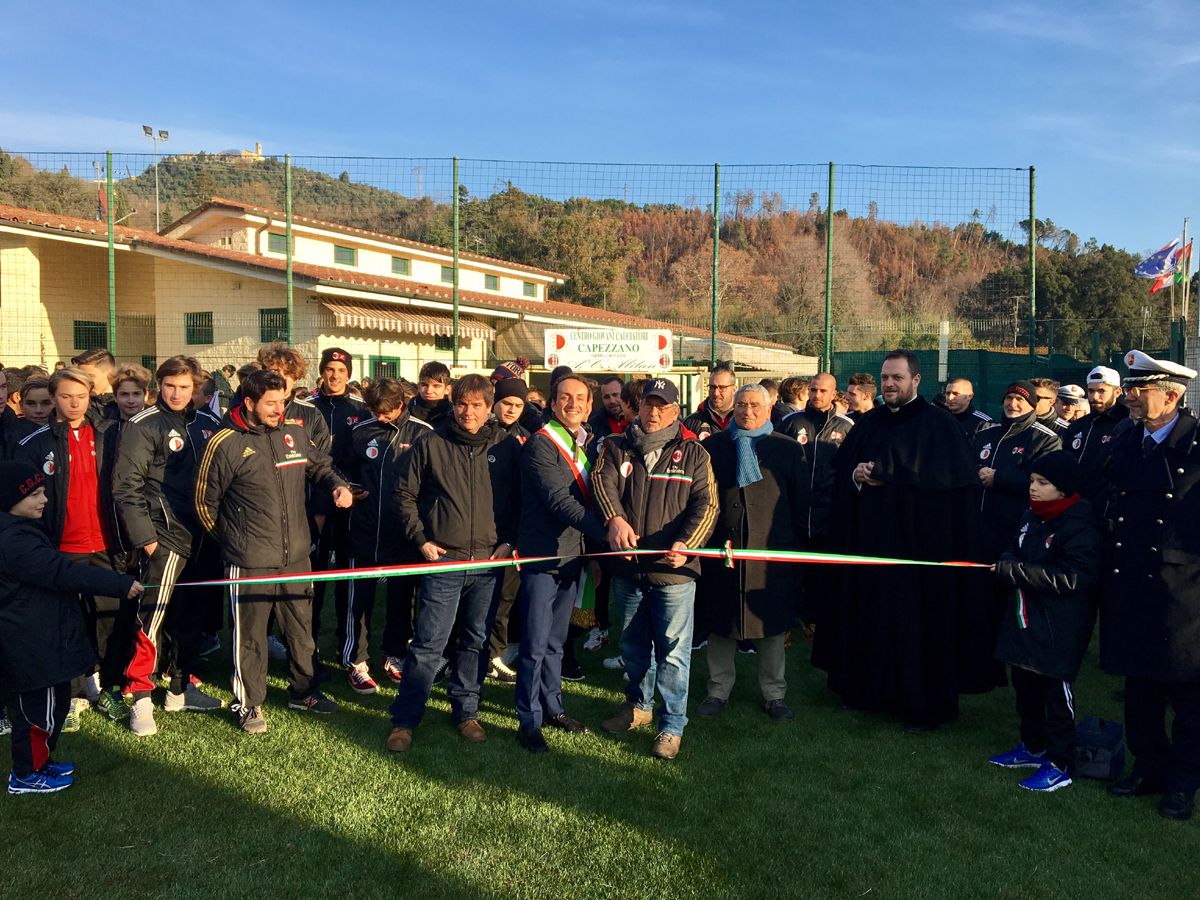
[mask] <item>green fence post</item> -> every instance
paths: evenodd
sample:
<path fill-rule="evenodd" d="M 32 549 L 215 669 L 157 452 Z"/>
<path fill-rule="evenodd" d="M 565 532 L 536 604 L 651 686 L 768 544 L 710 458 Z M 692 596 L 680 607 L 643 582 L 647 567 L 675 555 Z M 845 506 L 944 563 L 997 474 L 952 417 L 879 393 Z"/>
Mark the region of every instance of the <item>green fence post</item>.
<path fill-rule="evenodd" d="M 1028 250 L 1029 258 L 1029 354 L 1032 361 L 1036 353 L 1036 257 L 1037 225 L 1035 211 L 1035 168 L 1031 165 L 1029 169 L 1029 246 Z"/>
<path fill-rule="evenodd" d="M 115 272 L 115 221 L 112 154 L 110 150 L 106 152 L 107 258 L 108 280 L 108 349 L 114 356 L 118 353 Z"/>
<path fill-rule="evenodd" d="M 287 342 L 290 346 L 294 340 L 293 273 L 293 223 L 292 200 L 292 174 L 290 154 L 285 154 L 285 233 L 286 255 L 286 329 Z"/>
<path fill-rule="evenodd" d="M 453 235 L 453 275 L 452 296 L 453 366 L 457 367 L 459 360 L 459 246 L 460 238 L 459 229 L 460 225 L 459 214 L 459 157 L 453 157 L 453 221 L 452 225 Z"/>
<path fill-rule="evenodd" d="M 827 207 L 825 305 L 824 316 L 824 338 L 822 371 L 830 372 L 832 367 L 833 343 L 832 308 L 832 291 L 833 231 L 834 227 L 833 214 L 835 167 L 834 161 L 830 161 L 828 168 L 828 184 Z"/>
<path fill-rule="evenodd" d="M 711 278 L 711 322 L 710 363 L 713 368 L 717 365 L 718 353 L 718 320 L 719 254 L 720 206 L 720 163 L 714 163 L 713 225 L 712 273 Z"/>

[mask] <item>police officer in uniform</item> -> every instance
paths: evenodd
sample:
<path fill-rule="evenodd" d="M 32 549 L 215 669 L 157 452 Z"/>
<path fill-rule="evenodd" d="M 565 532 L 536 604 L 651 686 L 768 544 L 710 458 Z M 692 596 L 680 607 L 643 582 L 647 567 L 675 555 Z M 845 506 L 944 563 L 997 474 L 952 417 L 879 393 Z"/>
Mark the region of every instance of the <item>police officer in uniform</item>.
<path fill-rule="evenodd" d="M 1109 531 L 1108 561 L 1101 597 L 1101 664 L 1107 672 L 1125 676 L 1125 720 L 1129 747 L 1135 758 L 1131 775 L 1108 786 L 1110 795 L 1121 797 L 1162 794 L 1158 812 L 1177 821 L 1192 816 L 1195 792 L 1200 786 L 1200 526 L 1200 434 L 1196 417 L 1182 406 L 1187 381 L 1198 376 L 1195 370 L 1133 350 L 1125 358 L 1130 371 L 1123 383 L 1131 418 L 1137 423 L 1113 438 L 1106 513 Z M 1167 705 L 1174 710 L 1173 732 L 1169 738 L 1166 727 Z"/>

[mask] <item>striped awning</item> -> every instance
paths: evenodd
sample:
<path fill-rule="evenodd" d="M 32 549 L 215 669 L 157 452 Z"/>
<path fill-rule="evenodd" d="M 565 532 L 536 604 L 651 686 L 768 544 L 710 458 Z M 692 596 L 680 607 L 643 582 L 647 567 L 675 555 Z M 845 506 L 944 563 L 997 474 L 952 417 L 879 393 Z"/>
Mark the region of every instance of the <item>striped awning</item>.
<path fill-rule="evenodd" d="M 323 301 L 323 305 L 334 317 L 337 327 L 390 332 L 423 336 L 453 337 L 454 332 L 452 316 L 426 312 L 418 312 L 408 307 L 385 305 L 351 303 L 342 301 Z M 494 341 L 495 337 L 494 329 L 483 322 L 465 315 L 460 315 L 458 331 L 460 338 L 479 339 Z"/>

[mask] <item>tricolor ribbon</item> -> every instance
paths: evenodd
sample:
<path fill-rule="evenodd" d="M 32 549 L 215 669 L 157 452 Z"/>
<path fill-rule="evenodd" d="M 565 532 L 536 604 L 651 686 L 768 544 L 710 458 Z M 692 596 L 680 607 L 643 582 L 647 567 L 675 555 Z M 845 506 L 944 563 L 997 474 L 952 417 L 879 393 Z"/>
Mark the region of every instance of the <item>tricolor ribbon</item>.
<path fill-rule="evenodd" d="M 175 587 L 321 582 L 474 571 L 514 566 L 518 571 L 524 565 L 578 559 L 645 556 L 665 556 L 669 550 L 636 549 L 627 551 L 610 551 L 572 556 L 513 557 L 501 559 L 428 562 L 389 566 L 296 573 L 279 576 L 260 576 L 177 583 Z M 954 567 L 961 568 L 989 568 L 988 564 L 968 561 L 932 561 L 798 551 L 749 549 L 736 549 L 728 541 L 723 548 L 699 548 L 680 551 L 683 555 L 721 560 L 731 569 L 736 561 L 818 564 L 825 565 Z M 149 589 L 158 585 L 143 585 Z"/>

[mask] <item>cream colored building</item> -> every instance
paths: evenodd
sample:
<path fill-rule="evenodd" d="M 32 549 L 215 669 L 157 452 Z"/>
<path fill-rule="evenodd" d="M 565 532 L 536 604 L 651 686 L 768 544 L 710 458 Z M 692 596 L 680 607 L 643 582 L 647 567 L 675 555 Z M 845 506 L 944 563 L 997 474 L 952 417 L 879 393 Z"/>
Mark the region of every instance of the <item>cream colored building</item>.
<path fill-rule="evenodd" d="M 209 368 L 250 360 L 260 345 L 286 333 L 286 269 L 284 223 L 280 212 L 215 198 L 158 233 L 118 226 L 114 234 L 117 356 L 150 366 L 178 352 L 193 355 Z M 450 363 L 453 355 L 452 256 L 447 249 L 302 217 L 293 217 L 293 343 L 312 361 L 328 346 L 341 346 L 355 358 L 355 375 L 396 375 L 414 380 L 421 365 L 432 359 Z M 0 205 L 0 360 L 6 365 L 49 364 L 94 346 L 112 345 L 107 336 L 109 271 L 106 223 Z M 459 364 L 462 369 L 489 371 L 497 361 L 527 355 L 538 369 L 543 353 L 543 331 L 548 327 L 658 328 L 659 322 L 546 298 L 549 288 L 564 281 L 558 273 L 474 254 L 459 254 Z M 739 336 L 720 335 L 719 356 L 766 374 L 809 374 L 816 371 L 816 359 L 797 355 L 786 345 Z M 677 360 L 708 358 L 709 335 L 698 329 L 676 329 L 673 349 Z M 681 377 L 697 368 L 680 366 Z"/>

